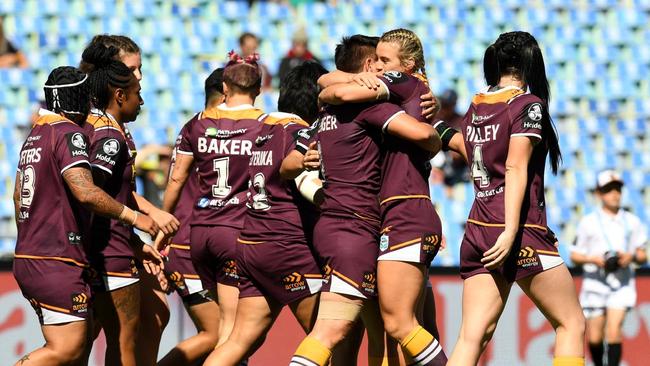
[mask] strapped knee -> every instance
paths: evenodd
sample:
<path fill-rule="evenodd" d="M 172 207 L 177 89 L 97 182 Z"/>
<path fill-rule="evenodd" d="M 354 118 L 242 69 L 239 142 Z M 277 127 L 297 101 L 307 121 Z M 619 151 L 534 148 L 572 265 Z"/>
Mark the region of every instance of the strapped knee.
<path fill-rule="evenodd" d="M 317 314 L 317 319 L 328 320 L 345 320 L 353 322 L 356 320 L 361 311 L 362 305 L 360 304 L 336 301 L 329 301 L 325 300 L 320 302 L 318 316 Z"/>

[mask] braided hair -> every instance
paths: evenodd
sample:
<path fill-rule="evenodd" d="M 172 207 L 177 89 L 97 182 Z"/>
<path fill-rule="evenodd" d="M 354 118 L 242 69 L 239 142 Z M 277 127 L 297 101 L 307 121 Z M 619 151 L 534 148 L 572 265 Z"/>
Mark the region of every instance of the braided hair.
<path fill-rule="evenodd" d="M 115 58 L 119 53 L 118 49 L 112 46 L 107 47 L 98 43 L 91 43 L 83 52 L 80 68 L 89 74 L 89 86 L 92 104 L 97 109 L 104 111 L 108 108 L 112 95 L 113 90 L 116 88 L 126 89 L 135 78 L 131 70 L 123 63 Z"/>
<path fill-rule="evenodd" d="M 425 67 L 425 62 L 422 43 L 417 35 L 413 32 L 407 29 L 399 28 L 384 33 L 380 38 L 380 42 L 394 43 L 400 46 L 400 60 L 403 66 L 407 60 L 412 60 L 414 63 L 413 73 L 418 72 L 426 79 L 427 79 Z"/>
<path fill-rule="evenodd" d="M 67 118 L 76 122 L 84 122 L 90 108 L 90 99 L 88 91 L 88 76 L 78 69 L 71 66 L 62 66 L 54 69 L 49 75 L 44 87 L 44 91 L 47 109 L 58 114 L 62 114 Z"/>
<path fill-rule="evenodd" d="M 229 61 L 226 65 L 223 72 L 223 82 L 235 93 L 241 93 L 256 96 L 259 94 L 262 80 L 262 75 L 257 62 L 259 59 L 259 55 L 255 53 L 245 58 L 243 58 L 233 51 L 230 51 L 228 55 L 229 57 Z"/>
<path fill-rule="evenodd" d="M 497 86 L 502 75 L 513 75 L 521 79 L 529 89 L 530 93 L 540 98 L 544 103 L 542 123 L 542 137 L 549 151 L 550 162 L 553 173 L 557 173 L 558 168 L 562 158 L 556 129 L 548 111 L 548 106 L 550 99 L 550 90 L 546 74 L 543 56 L 540 48 L 535 38 L 529 33 L 521 31 L 502 33 L 495 42 L 486 49 L 483 62 L 485 80 L 489 86 Z"/>

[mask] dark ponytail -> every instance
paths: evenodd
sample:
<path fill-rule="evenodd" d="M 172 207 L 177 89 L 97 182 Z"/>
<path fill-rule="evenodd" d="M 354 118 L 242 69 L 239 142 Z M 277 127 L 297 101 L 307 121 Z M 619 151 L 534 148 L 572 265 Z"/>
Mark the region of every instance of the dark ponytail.
<path fill-rule="evenodd" d="M 484 57 L 484 73 L 487 84 L 491 86 L 498 85 L 501 76 L 511 74 L 520 78 L 527 86 L 531 94 L 535 95 L 543 101 L 544 107 L 542 122 L 543 141 L 548 149 L 552 171 L 556 175 L 562 159 L 556 128 L 548 111 L 548 107 L 550 99 L 550 90 L 545 70 L 545 66 L 541 50 L 535 38 L 528 32 L 516 31 L 501 34 L 494 44 L 490 45 L 486 50 Z"/>
<path fill-rule="evenodd" d="M 91 43 L 83 52 L 80 67 L 83 71 L 89 73 L 89 85 L 91 100 L 94 107 L 103 111 L 105 111 L 109 104 L 112 96 L 112 91 L 116 88 L 126 89 L 135 77 L 130 69 L 123 63 L 116 58 L 119 53 L 118 49 L 112 46 L 107 47 L 98 43 Z"/>

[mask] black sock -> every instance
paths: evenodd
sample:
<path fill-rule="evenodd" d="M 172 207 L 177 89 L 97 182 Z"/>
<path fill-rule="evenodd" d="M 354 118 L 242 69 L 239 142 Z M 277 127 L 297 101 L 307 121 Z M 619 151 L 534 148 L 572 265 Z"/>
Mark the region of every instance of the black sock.
<path fill-rule="evenodd" d="M 589 343 L 589 348 L 594 364 L 594 366 L 603 366 L 603 361 L 604 347 L 603 343 L 596 343 L 598 344 Z"/>
<path fill-rule="evenodd" d="M 608 366 L 619 366 L 620 360 L 621 362 L 622 352 L 622 344 L 620 343 L 609 343 L 607 348 L 607 352 Z"/>

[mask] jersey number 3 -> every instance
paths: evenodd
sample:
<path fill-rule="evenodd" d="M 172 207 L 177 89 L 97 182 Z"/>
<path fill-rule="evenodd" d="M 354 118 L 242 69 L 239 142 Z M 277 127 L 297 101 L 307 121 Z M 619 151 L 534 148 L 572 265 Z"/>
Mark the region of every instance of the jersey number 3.
<path fill-rule="evenodd" d="M 485 166 L 483 161 L 482 150 L 482 144 L 477 144 L 474 148 L 473 154 L 472 169 L 471 168 L 473 181 L 479 180 L 479 186 L 482 188 L 488 187 L 490 184 L 490 176 Z"/>
<path fill-rule="evenodd" d="M 213 169 L 217 175 L 216 180 L 216 184 L 212 185 L 212 193 L 213 197 L 218 198 L 224 198 L 228 196 L 231 190 L 231 186 L 228 185 L 229 165 L 229 157 L 221 157 L 213 160 Z"/>

